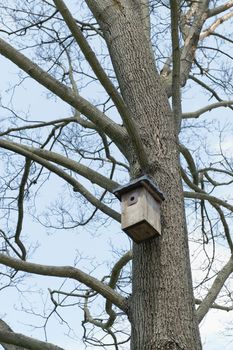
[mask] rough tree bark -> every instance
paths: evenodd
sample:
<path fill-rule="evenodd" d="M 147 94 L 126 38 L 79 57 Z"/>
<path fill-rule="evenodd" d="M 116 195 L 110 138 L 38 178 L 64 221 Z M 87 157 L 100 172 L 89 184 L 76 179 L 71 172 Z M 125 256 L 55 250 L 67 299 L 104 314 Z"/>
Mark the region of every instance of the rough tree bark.
<path fill-rule="evenodd" d="M 96 6 L 95 2 L 89 1 L 90 6 L 104 33 L 105 37 L 124 100 L 130 113 L 133 117 L 144 145 L 148 159 L 147 164 L 139 164 L 133 150 L 129 159 L 132 178 L 147 173 L 154 179 L 167 198 L 162 206 L 162 236 L 139 245 L 135 244 L 133 248 L 133 288 L 129 311 L 129 317 L 132 327 L 131 349 L 134 350 L 201 349 L 199 332 L 195 315 L 188 247 L 181 182 L 179 167 L 178 146 L 176 129 L 165 90 L 161 84 L 145 34 L 141 29 L 139 16 L 134 10 L 134 3 L 129 1 L 127 5 L 116 1 L 110 6 L 103 0 L 102 5 Z"/>

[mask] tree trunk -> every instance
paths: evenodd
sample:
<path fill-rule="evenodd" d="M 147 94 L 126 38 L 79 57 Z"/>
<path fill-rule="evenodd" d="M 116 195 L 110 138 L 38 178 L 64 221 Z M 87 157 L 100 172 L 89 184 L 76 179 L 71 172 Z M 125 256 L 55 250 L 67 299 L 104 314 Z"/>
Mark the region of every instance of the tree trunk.
<path fill-rule="evenodd" d="M 113 64 L 118 80 L 123 98 L 137 126 L 149 159 L 149 165 L 147 169 L 141 169 L 133 152 L 130 161 L 131 172 L 132 178 L 146 173 L 152 176 L 155 181 L 163 192 L 166 198 L 162 206 L 162 235 L 144 243 L 133 245 L 133 259 L 132 294 L 129 313 L 129 317 L 132 327 L 131 350 L 151 350 L 184 349 L 197 350 L 201 349 L 200 337 L 195 315 L 190 264 L 184 210 L 184 204 L 179 166 L 178 141 L 168 100 L 164 89 L 161 85 L 149 44 L 141 25 L 140 17 L 134 10 L 134 1 L 127 1 L 127 5 L 121 6 L 119 1 L 114 1 L 115 6 L 106 6 L 102 11 L 95 14 L 104 32 Z"/>

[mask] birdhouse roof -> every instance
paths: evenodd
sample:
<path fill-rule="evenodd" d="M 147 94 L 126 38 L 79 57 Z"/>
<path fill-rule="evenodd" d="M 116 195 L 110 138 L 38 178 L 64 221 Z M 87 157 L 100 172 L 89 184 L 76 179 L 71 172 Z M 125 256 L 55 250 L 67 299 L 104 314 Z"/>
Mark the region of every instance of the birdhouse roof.
<path fill-rule="evenodd" d="M 122 195 L 135 189 L 142 187 L 146 188 L 150 193 L 157 201 L 161 202 L 166 199 L 165 198 L 163 194 L 160 190 L 157 185 L 152 179 L 149 175 L 145 175 L 131 181 L 127 184 L 122 186 L 117 187 L 113 192 L 118 199 L 121 200 Z"/>

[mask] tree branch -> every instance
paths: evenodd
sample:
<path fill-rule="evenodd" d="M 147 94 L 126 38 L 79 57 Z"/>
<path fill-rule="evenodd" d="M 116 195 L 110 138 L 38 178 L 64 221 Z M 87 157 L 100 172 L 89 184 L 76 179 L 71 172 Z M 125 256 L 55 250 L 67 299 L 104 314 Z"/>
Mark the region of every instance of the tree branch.
<path fill-rule="evenodd" d="M 179 35 L 179 8 L 177 0 L 170 0 L 171 20 L 171 26 L 172 48 L 172 60 L 173 64 L 172 77 L 172 103 L 173 113 L 177 128 L 177 132 L 179 133 L 181 124 L 181 117 L 182 111 L 181 102 L 180 79 L 180 58 Z"/>
<path fill-rule="evenodd" d="M 121 16 L 124 11 L 124 8 L 128 8 L 134 16 L 135 14 L 135 2 L 124 2 L 117 0 L 116 1 L 112 0 L 103 0 L 99 2 L 91 0 L 86 0 L 86 3 L 103 30 L 107 28 L 102 24 L 108 20 L 106 14 L 112 8 L 115 17 L 119 13 L 119 18 L 123 19 L 124 23 L 126 19 L 125 15 Z M 140 131 L 134 119 L 134 114 L 129 112 L 124 120 L 124 125 L 128 133 L 130 140 L 139 162 L 140 166 L 145 169 L 145 173 L 147 170 L 150 166 L 148 160 L 148 155 L 146 151 L 144 143 L 140 135 Z M 116 70 L 116 66 L 112 61 L 114 69 Z M 147 44 L 151 52 L 151 48 L 148 42 Z M 112 55 L 112 60 L 115 55 Z M 121 26 L 125 25 L 123 22 Z M 130 24 L 130 21 L 126 22 Z"/>
<path fill-rule="evenodd" d="M 40 157 L 25 149 L 17 145 L 5 140 L 0 140 L 0 147 L 4 148 L 22 155 L 28 158 L 33 160 L 57 175 L 68 183 L 73 187 L 74 191 L 78 192 L 82 195 L 94 206 L 102 211 L 102 212 L 111 217 L 115 220 L 119 222 L 122 220 L 120 214 L 100 201 L 94 196 L 80 183 L 74 178 L 61 169 Z"/>
<path fill-rule="evenodd" d="M 128 262 L 132 260 L 133 256 L 133 254 L 131 250 L 130 250 L 121 257 L 114 266 L 112 270 L 112 271 L 109 283 L 108 285 L 112 288 L 115 289 L 117 281 L 118 281 L 119 276 L 122 269 Z"/>
<path fill-rule="evenodd" d="M 231 13 L 226 14 L 223 16 L 217 19 L 206 29 L 200 34 L 200 40 L 202 40 L 213 33 L 219 25 L 220 25 L 224 22 L 231 18 L 233 16 L 233 12 L 229 12 Z"/>
<path fill-rule="evenodd" d="M 105 298 L 109 300 L 119 308 L 124 311 L 126 311 L 126 302 L 124 298 L 110 287 L 101 282 L 97 279 L 76 268 L 69 266 L 54 266 L 37 264 L 24 261 L 7 256 L 3 254 L 0 254 L 0 264 L 2 264 L 17 270 L 40 275 L 66 278 L 70 278 L 79 281 L 100 294 Z"/>
<path fill-rule="evenodd" d="M 121 146 L 125 144 L 125 140 L 127 136 L 125 129 L 117 124 L 100 111 L 93 105 L 88 101 L 80 96 L 76 96 L 71 89 L 62 84 L 33 62 L 2 39 L 0 39 L 0 53 L 7 58 L 16 64 L 20 68 L 30 76 L 42 85 L 58 96 L 63 100 L 83 114 L 91 121 L 111 138 L 123 152 L 124 155 L 125 151 L 125 147 Z"/>
<path fill-rule="evenodd" d="M 188 78 L 195 54 L 201 31 L 204 24 L 207 18 L 207 14 L 209 1 L 207 0 L 203 0 L 196 2 L 192 2 L 192 7 L 191 11 L 193 18 L 192 24 L 188 31 L 186 36 L 184 40 L 184 45 L 182 49 L 181 56 L 181 86 L 184 86 Z"/>
<path fill-rule="evenodd" d="M 200 323 L 209 310 L 216 299 L 223 286 L 227 279 L 233 271 L 233 258 L 231 257 L 229 261 L 227 263 L 218 273 L 217 277 L 216 277 L 214 282 L 208 292 L 206 296 L 198 308 L 196 312 L 197 319 L 199 323 Z"/>
<path fill-rule="evenodd" d="M 221 107 L 228 107 L 233 105 L 233 101 L 231 100 L 229 101 L 222 101 L 211 104 L 204 107 L 196 111 L 192 112 L 184 113 L 182 114 L 182 118 L 185 119 L 197 118 L 201 116 L 203 114 L 214 109 Z"/>
<path fill-rule="evenodd" d="M 8 128 L 6 131 L 0 132 L 0 137 L 10 134 L 10 133 L 19 131 L 33 129 L 40 128 L 57 124 L 63 124 L 61 123 L 67 124 L 71 122 L 78 122 L 77 118 L 75 117 L 70 117 L 66 118 L 57 119 L 47 122 L 37 122 L 33 124 L 28 125 L 24 125 L 17 127 Z"/>
<path fill-rule="evenodd" d="M 219 304 L 214 303 L 211 305 L 211 309 L 215 309 L 229 312 L 233 310 L 233 305 L 228 307 L 228 306 L 219 305 Z M 203 300 L 195 298 L 195 304 L 197 305 L 201 305 L 203 301 Z"/>
<path fill-rule="evenodd" d="M 233 6 L 233 0 L 229 0 L 231 1 L 228 1 L 224 4 L 217 7 L 212 8 L 214 9 L 209 9 L 207 14 L 209 18 L 223 12 L 227 10 Z"/>
<path fill-rule="evenodd" d="M 110 280 L 108 284 L 111 288 L 115 289 L 121 272 L 123 268 L 133 257 L 132 251 L 129 251 L 123 255 L 117 262 L 114 266 L 111 273 Z M 107 327 L 111 327 L 116 317 L 116 313 L 112 310 L 112 302 L 108 300 L 106 300 L 106 304 L 105 309 L 109 317 L 108 321 L 107 321 L 105 326 Z"/>
<path fill-rule="evenodd" d="M 232 45 L 233 41 L 233 40 L 227 37 L 226 36 L 219 33 L 214 32 L 210 34 L 217 37 L 218 37 L 226 41 L 231 43 Z"/>
<path fill-rule="evenodd" d="M 30 172 L 31 160 L 26 158 L 25 163 L 24 171 L 19 189 L 18 202 L 18 217 L 15 235 L 15 243 L 17 244 L 21 251 L 21 257 L 24 261 L 26 258 L 26 251 L 25 247 L 20 238 L 20 236 L 22 229 L 24 213 L 24 205 L 25 189 L 27 182 L 28 177 Z"/>
<path fill-rule="evenodd" d="M 190 152 L 184 145 L 180 144 L 179 145 L 179 149 L 181 153 L 185 159 L 188 165 L 188 167 L 190 171 L 193 178 L 193 185 L 194 183 L 197 187 L 199 182 L 198 175 L 195 163 L 192 156 Z"/>
<path fill-rule="evenodd" d="M 0 330 L 0 342 L 4 342 L 3 343 L 15 345 L 14 347 L 5 347 L 6 350 L 24 350 L 28 349 L 33 350 L 42 350 L 40 349 L 47 350 L 65 350 L 62 348 L 57 346 L 50 343 L 45 342 L 34 339 L 30 337 L 28 337 L 19 333 L 9 332 Z"/>
<path fill-rule="evenodd" d="M 216 204 L 212 202 L 212 205 L 218 213 L 220 217 L 221 223 L 222 221 L 222 226 L 223 226 L 227 242 L 231 251 L 231 254 L 233 254 L 233 244 L 230 232 L 229 227 L 226 220 L 225 216 L 222 210 L 219 205 Z"/>
<path fill-rule="evenodd" d="M 183 36 L 184 44 L 180 50 L 181 57 L 180 58 L 180 83 L 181 87 L 185 86 L 187 80 L 189 76 L 199 40 L 199 37 L 203 26 L 207 18 L 207 14 L 209 2 L 208 0 L 202 0 L 198 1 L 192 1 L 189 9 L 187 13 L 182 16 L 180 23 L 180 29 Z M 172 96 L 172 74 L 166 62 L 163 70 L 162 68 L 161 78 L 165 87 L 168 97 Z M 169 66 L 172 59 L 168 58 Z M 163 76 L 164 71 L 165 75 Z"/>
<path fill-rule="evenodd" d="M 226 169 L 221 169 L 213 167 L 205 167 L 207 168 L 202 168 L 197 171 L 199 173 L 205 173 L 209 171 L 217 172 L 227 175 L 231 177 L 233 177 L 233 173 L 232 171 L 224 170 Z"/>
<path fill-rule="evenodd" d="M 224 229 L 225 235 L 232 254 L 233 250 L 233 244 L 230 233 L 229 227 L 226 220 L 225 216 L 222 210 L 219 205 L 220 204 L 217 204 L 213 201 L 210 200 L 211 205 L 213 206 L 218 213 Z M 181 171 L 182 177 L 186 184 L 191 188 L 198 193 L 202 193 L 207 194 L 203 190 L 198 187 L 198 181 L 196 184 L 194 180 L 193 184 L 189 179 L 184 170 L 181 167 Z M 194 171 L 197 168 L 193 168 Z M 203 172 L 205 175 L 206 176 L 205 172 Z M 197 171 L 195 174 L 197 175 Z"/>
<path fill-rule="evenodd" d="M 47 160 L 65 167 L 70 170 L 84 177 L 90 181 L 107 190 L 110 192 L 112 192 L 120 185 L 114 181 L 86 166 L 55 152 L 48 150 L 43 149 L 39 149 L 32 147 L 15 143 L 10 141 L 11 145 L 15 145 L 16 147 L 20 147 L 42 158 Z"/>
<path fill-rule="evenodd" d="M 20 347 L 15 345 L 3 343 L 0 338 L 0 343 L 4 349 L 5 350 L 26 350 L 26 348 L 20 346 Z M 13 335 L 13 331 L 6 322 L 1 319 L 0 320 L 0 331 L 10 333 L 8 332 L 12 332 Z"/>
<path fill-rule="evenodd" d="M 184 197 L 187 198 L 191 198 L 195 199 L 206 200 L 212 203 L 212 202 L 224 207 L 232 212 L 233 212 L 233 205 L 230 204 L 225 201 L 222 200 L 214 196 L 212 196 L 206 193 L 198 192 L 190 192 L 184 191 Z"/>
<path fill-rule="evenodd" d="M 91 67 L 96 76 L 114 103 L 119 113 L 122 117 L 123 121 L 128 118 L 128 112 L 123 100 L 121 96 L 105 72 L 98 60 L 94 52 L 78 26 L 74 18 L 69 10 L 65 4 L 63 0 L 53 0 L 56 6 L 63 18 L 73 36 L 83 53 L 87 61 Z"/>
<path fill-rule="evenodd" d="M 211 88 L 206 84 L 202 81 L 195 77 L 196 76 L 189 75 L 189 78 L 195 82 L 199 85 L 203 87 L 203 88 L 211 93 L 211 95 L 215 97 L 217 101 L 222 101 L 222 100 L 218 95 L 215 90 Z"/>

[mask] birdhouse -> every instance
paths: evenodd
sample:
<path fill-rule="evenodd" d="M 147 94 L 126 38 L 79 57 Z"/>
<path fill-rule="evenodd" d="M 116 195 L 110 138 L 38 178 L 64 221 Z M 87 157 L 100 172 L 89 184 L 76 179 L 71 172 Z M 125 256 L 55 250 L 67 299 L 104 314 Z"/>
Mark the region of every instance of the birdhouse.
<path fill-rule="evenodd" d="M 121 201 L 121 228 L 126 233 L 137 243 L 142 242 L 155 236 L 161 234 L 160 206 L 162 201 L 164 200 L 164 196 L 149 176 L 143 176 L 132 181 L 128 184 L 117 188 L 114 192 L 115 196 Z"/>

